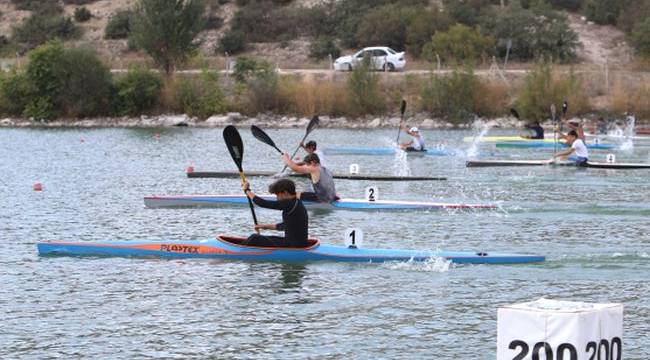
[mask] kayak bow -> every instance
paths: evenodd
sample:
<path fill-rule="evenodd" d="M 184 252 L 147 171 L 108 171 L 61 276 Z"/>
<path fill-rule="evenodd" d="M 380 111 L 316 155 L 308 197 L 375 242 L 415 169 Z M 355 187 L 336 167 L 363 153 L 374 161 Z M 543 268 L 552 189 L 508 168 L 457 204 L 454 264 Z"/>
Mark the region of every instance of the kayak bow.
<path fill-rule="evenodd" d="M 448 179 L 445 177 L 415 176 L 395 176 L 375 175 L 333 174 L 333 179 L 354 180 L 390 181 L 443 181 Z M 238 172 L 216 171 L 194 171 L 186 173 L 188 178 L 239 178 L 240 176 Z M 277 173 L 268 171 L 258 171 L 254 172 L 246 172 L 247 177 L 253 177 L 257 176 L 262 177 L 273 177 L 277 176 Z M 309 178 L 310 174 L 303 174 L 291 173 L 289 174 L 283 174 L 282 177 L 303 178 Z"/>
<path fill-rule="evenodd" d="M 42 242 L 37 244 L 39 256 L 93 256 L 155 258 L 201 258 L 231 260 L 291 262 L 333 261 L 338 262 L 375 262 L 398 261 L 425 261 L 432 258 L 440 257 L 459 264 L 516 264 L 541 262 L 545 261 L 545 256 L 501 253 L 410 250 L 352 248 L 322 244 L 316 239 L 310 239 L 310 246 L 303 248 L 284 248 L 256 247 L 241 245 L 244 237 L 232 237 L 220 235 L 215 239 L 182 241 L 178 240 L 166 241 L 113 241 L 91 242 Z"/>
<path fill-rule="evenodd" d="M 581 165 L 577 165 L 576 163 L 568 161 L 559 161 L 554 163 L 550 163 L 546 160 L 471 160 L 466 162 L 466 167 L 502 167 L 525 166 L 568 166 L 594 168 L 607 169 L 616 169 L 620 170 L 629 169 L 650 169 L 650 164 L 636 163 L 618 163 L 596 162 L 589 161 L 585 164 Z"/>
<path fill-rule="evenodd" d="M 516 141 L 496 142 L 495 146 L 498 148 L 554 148 L 555 144 L 552 142 L 542 141 Z M 611 144 L 605 144 L 587 143 L 586 145 L 588 149 L 605 150 L 615 149 L 617 145 Z M 566 143 L 562 142 L 558 142 L 558 145 L 565 148 L 569 146 Z"/>
<path fill-rule="evenodd" d="M 342 210 L 365 210 L 369 211 L 386 210 L 423 210 L 456 209 L 470 210 L 479 209 L 495 209 L 497 205 L 489 204 L 437 203 L 433 202 L 400 201 L 384 200 L 368 201 L 361 199 L 340 199 L 330 203 L 326 203 L 303 201 L 305 207 L 309 209 Z M 146 207 L 151 208 L 205 207 L 221 207 L 231 205 L 246 205 L 247 201 L 245 195 L 186 195 L 164 196 L 150 196 L 144 197 L 144 203 Z M 261 197 L 270 200 L 275 200 L 275 196 L 271 195 L 261 195 Z"/>

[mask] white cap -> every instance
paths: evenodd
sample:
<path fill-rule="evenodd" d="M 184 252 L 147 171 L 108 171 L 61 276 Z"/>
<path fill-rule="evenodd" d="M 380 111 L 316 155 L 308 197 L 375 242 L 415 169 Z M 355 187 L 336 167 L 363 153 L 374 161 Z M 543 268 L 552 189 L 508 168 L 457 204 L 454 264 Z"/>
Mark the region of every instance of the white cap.
<path fill-rule="evenodd" d="M 413 132 L 419 132 L 419 129 L 417 127 L 413 127 L 408 131 Z"/>

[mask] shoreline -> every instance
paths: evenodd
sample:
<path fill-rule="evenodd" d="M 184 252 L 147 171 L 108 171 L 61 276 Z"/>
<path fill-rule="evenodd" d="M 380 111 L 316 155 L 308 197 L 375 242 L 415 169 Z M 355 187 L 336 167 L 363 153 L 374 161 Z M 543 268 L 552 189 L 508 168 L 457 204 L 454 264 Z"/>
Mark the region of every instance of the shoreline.
<path fill-rule="evenodd" d="M 112 128 L 132 128 L 137 129 L 185 127 L 200 128 L 221 128 L 228 125 L 243 126 L 257 125 L 266 128 L 303 128 L 308 124 L 310 119 L 306 117 L 271 115 L 260 114 L 254 117 L 247 117 L 235 112 L 221 115 L 216 115 L 203 120 L 182 114 L 130 117 L 104 117 L 81 119 L 64 119 L 45 122 L 41 122 L 23 118 L 6 118 L 0 119 L 0 128 Z M 355 118 L 319 116 L 321 128 L 364 129 L 397 128 L 401 119 L 397 116 L 367 117 Z M 404 123 L 410 126 L 416 126 L 424 130 L 441 129 L 468 129 L 473 127 L 472 123 L 455 124 L 442 119 L 433 118 L 424 114 L 418 114 L 405 118 Z M 522 128 L 525 122 L 512 118 L 477 119 L 492 128 Z"/>

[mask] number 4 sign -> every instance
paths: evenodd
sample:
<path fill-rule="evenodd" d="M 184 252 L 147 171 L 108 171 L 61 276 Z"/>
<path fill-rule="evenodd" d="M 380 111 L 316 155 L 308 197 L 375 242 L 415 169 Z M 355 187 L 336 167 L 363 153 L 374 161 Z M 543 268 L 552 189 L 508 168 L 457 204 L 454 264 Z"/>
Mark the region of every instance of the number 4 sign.
<path fill-rule="evenodd" d="M 359 248 L 362 246 L 363 242 L 363 231 L 360 229 L 352 228 L 348 228 L 345 232 L 345 245 L 349 248 Z"/>

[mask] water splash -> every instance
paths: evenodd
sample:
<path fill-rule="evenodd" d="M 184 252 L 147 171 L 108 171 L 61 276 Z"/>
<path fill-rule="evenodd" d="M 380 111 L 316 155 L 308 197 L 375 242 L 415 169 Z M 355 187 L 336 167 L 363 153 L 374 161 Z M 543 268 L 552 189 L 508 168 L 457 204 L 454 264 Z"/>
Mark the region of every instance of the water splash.
<path fill-rule="evenodd" d="M 381 267 L 391 270 L 401 270 L 423 272 L 434 272 L 443 273 L 449 271 L 452 264 L 451 261 L 441 257 L 433 256 L 424 261 L 415 261 L 411 260 L 404 262 L 387 262 L 382 264 Z"/>
<path fill-rule="evenodd" d="M 612 130 L 608 131 L 608 136 L 619 140 L 619 146 L 620 150 L 630 153 L 634 150 L 634 146 L 633 142 L 635 125 L 635 117 L 632 115 L 627 115 L 625 122 L 622 127 L 615 123 Z"/>
<path fill-rule="evenodd" d="M 476 131 L 478 131 L 478 135 L 474 136 L 473 140 L 471 144 L 466 153 L 468 158 L 475 158 L 478 154 L 479 146 L 483 137 L 485 136 L 493 125 L 493 122 L 486 122 L 480 119 L 476 119 L 472 124 L 472 128 Z"/>
<path fill-rule="evenodd" d="M 407 152 L 400 149 L 399 144 L 392 140 L 384 138 L 384 140 L 387 145 L 396 149 L 394 158 L 393 159 L 392 172 L 394 176 L 411 176 L 411 172 L 408 160 Z"/>

